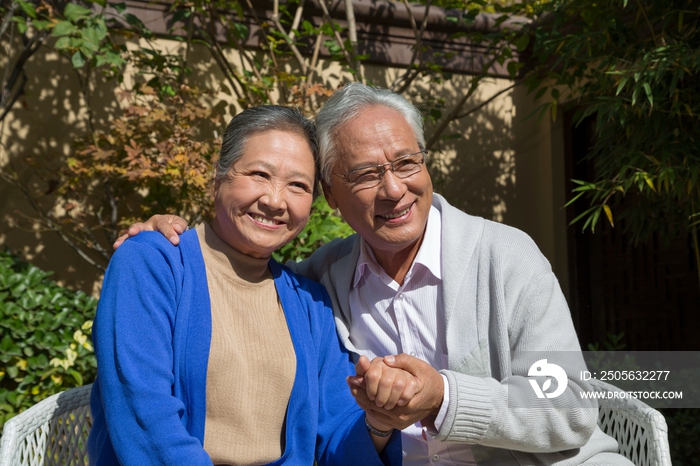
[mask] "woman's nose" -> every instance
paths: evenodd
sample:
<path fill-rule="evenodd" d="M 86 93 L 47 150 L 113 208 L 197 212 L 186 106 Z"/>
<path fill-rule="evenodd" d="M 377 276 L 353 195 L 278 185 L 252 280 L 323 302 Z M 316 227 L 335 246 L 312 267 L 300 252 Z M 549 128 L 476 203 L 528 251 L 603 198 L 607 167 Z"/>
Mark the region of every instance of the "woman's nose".
<path fill-rule="evenodd" d="M 269 209 L 278 211 L 286 209 L 286 201 L 283 194 L 282 190 L 275 186 L 271 185 L 267 191 L 260 199 L 261 203 L 269 208 Z"/>

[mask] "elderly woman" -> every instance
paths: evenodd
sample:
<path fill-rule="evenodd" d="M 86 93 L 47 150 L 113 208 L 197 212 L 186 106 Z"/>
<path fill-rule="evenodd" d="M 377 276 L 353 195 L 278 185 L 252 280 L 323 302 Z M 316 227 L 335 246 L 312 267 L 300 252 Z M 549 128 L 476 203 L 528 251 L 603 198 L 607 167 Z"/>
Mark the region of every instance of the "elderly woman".
<path fill-rule="evenodd" d="M 317 180 L 317 143 L 313 125 L 296 110 L 278 106 L 251 108 L 234 117 L 226 129 L 216 172 L 214 221 L 184 233 L 175 248 L 160 233 L 145 233 L 127 241 L 114 255 L 106 274 L 94 328 L 94 339 L 99 371 L 90 402 L 94 421 L 88 443 L 91 465 L 181 465 L 314 464 L 364 464 L 401 463 L 399 436 L 386 435 L 392 430 L 365 416 L 355 403 L 345 382 L 354 368 L 338 340 L 327 294 L 321 285 L 296 275 L 270 258 L 271 252 L 292 240 L 307 222 Z"/>

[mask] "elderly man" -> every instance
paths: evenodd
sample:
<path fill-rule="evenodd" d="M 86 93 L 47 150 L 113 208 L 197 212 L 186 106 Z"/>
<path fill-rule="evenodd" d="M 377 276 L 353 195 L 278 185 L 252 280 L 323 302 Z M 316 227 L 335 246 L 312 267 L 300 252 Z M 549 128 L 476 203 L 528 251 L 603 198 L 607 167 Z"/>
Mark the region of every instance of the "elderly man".
<path fill-rule="evenodd" d="M 567 305 L 551 267 L 530 238 L 521 231 L 460 212 L 435 193 L 426 166 L 421 114 L 403 98 L 387 90 L 352 83 L 333 94 L 317 116 L 324 192 L 329 202 L 358 234 L 323 246 L 307 260 L 290 266 L 325 285 L 332 299 L 339 336 L 348 349 L 363 356 L 358 364 L 358 376 L 348 381 L 359 404 L 396 428 L 401 428 L 405 465 L 483 465 L 632 465 L 616 452 L 616 442 L 596 427 L 597 409 L 574 396 L 580 382 L 569 382 L 559 398 L 536 399 L 528 372 L 532 363 L 524 356 L 537 351 L 562 351 L 580 355 L 580 349 Z M 407 403 L 388 394 L 392 371 L 405 370 L 416 376 L 417 394 Z M 131 229 L 130 233 L 155 226 L 168 237 L 173 237 L 172 219 L 157 218 Z M 516 402 L 529 399 L 541 402 L 535 408 Z"/>

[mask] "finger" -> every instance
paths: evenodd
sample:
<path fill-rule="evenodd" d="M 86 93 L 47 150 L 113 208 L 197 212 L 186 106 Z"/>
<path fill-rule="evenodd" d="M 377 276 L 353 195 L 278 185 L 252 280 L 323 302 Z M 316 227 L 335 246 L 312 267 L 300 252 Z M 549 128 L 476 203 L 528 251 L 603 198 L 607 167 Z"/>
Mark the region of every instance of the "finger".
<path fill-rule="evenodd" d="M 142 222 L 138 222 L 134 224 L 133 224 L 127 229 L 127 233 L 129 237 L 131 237 L 135 236 L 141 232 L 144 231 L 151 230 Z"/>
<path fill-rule="evenodd" d="M 393 395 L 394 391 L 399 391 L 395 396 L 396 400 L 401 391 L 403 391 L 404 385 L 402 380 L 397 379 L 398 371 L 392 369 L 387 370 L 383 370 L 381 379 L 378 381 L 376 394 L 375 394 L 374 399 L 376 406 L 382 408 L 391 409 L 385 406 Z M 392 406 L 395 405 L 395 400 Z M 371 393 L 368 393 L 371 397 Z"/>
<path fill-rule="evenodd" d="M 173 223 L 172 226 L 175 232 L 179 235 L 183 233 L 187 230 L 187 225 L 185 224 L 184 226 L 179 223 L 181 222 L 177 222 L 177 221 Z"/>
<path fill-rule="evenodd" d="M 383 369 L 385 366 L 380 358 L 375 358 L 370 365 L 370 367 L 364 372 L 365 382 L 365 389 L 370 400 L 374 401 L 379 389 L 379 384 L 382 378 Z"/>
<path fill-rule="evenodd" d="M 374 407 L 374 403 L 368 398 L 365 390 L 355 386 L 350 386 L 350 391 L 356 402 L 362 409 L 366 411 L 371 408 Z"/>
<path fill-rule="evenodd" d="M 409 372 L 415 376 L 418 375 L 426 363 L 420 359 L 404 353 L 393 356 L 385 356 L 384 361 L 387 366 L 394 368 L 402 369 Z"/>
<path fill-rule="evenodd" d="M 154 230 L 159 232 L 165 236 L 173 245 L 178 245 L 180 240 L 178 232 L 174 229 L 174 225 L 173 220 L 170 216 L 159 216 L 162 217 L 155 224 Z"/>
<path fill-rule="evenodd" d="M 415 397 L 419 390 L 419 385 L 418 380 L 413 376 L 409 376 L 406 381 L 406 385 L 403 391 L 400 395 L 396 402 L 396 406 L 399 407 L 405 406 Z"/>
<path fill-rule="evenodd" d="M 389 410 L 406 405 L 413 399 L 418 391 L 418 380 L 407 372 L 405 371 L 400 371 L 394 381 L 391 393 L 384 405 L 383 408 Z"/>
<path fill-rule="evenodd" d="M 358 361 L 355 366 L 355 370 L 357 375 L 360 376 L 364 375 L 369 368 L 371 364 L 369 360 L 366 356 L 360 356 L 359 360 Z"/>
<path fill-rule="evenodd" d="M 365 389 L 365 381 L 363 376 L 347 376 L 346 380 L 349 386 L 356 386 L 360 388 Z"/>
<path fill-rule="evenodd" d="M 124 234 L 117 238 L 113 245 L 113 249 L 115 250 L 119 249 L 117 248 L 122 245 L 124 241 L 130 237 L 128 233 L 124 233 Z"/>

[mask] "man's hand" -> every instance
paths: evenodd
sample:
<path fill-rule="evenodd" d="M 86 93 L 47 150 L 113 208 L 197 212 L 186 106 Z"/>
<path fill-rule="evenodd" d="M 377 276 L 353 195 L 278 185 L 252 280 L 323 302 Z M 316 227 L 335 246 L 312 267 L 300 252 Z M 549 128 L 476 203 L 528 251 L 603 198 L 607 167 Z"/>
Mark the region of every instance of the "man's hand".
<path fill-rule="evenodd" d="M 381 358 L 383 365 L 389 368 L 401 369 L 413 375 L 418 384 L 414 395 L 407 404 L 403 406 L 397 405 L 391 409 L 377 406 L 375 400 L 371 399 L 368 390 L 349 379 L 351 391 L 358 404 L 375 419 L 382 424 L 399 429 L 403 429 L 420 421 L 425 425 L 432 425 L 442 405 L 444 389 L 442 376 L 429 364 L 419 359 L 406 354 L 401 354 L 396 356 L 388 356 Z M 372 381 L 364 380 L 365 386 L 379 386 L 376 380 Z M 363 375 L 365 379 L 376 376 L 374 374 L 367 375 L 366 371 Z"/>
<path fill-rule="evenodd" d="M 179 245 L 179 235 L 186 231 L 187 227 L 187 222 L 181 217 L 174 215 L 157 215 L 151 217 L 145 222 L 139 222 L 132 225 L 127 229 L 126 233 L 119 237 L 112 246 L 115 250 L 127 239 L 134 236 L 143 231 L 157 231 L 164 235 L 174 245 Z"/>

